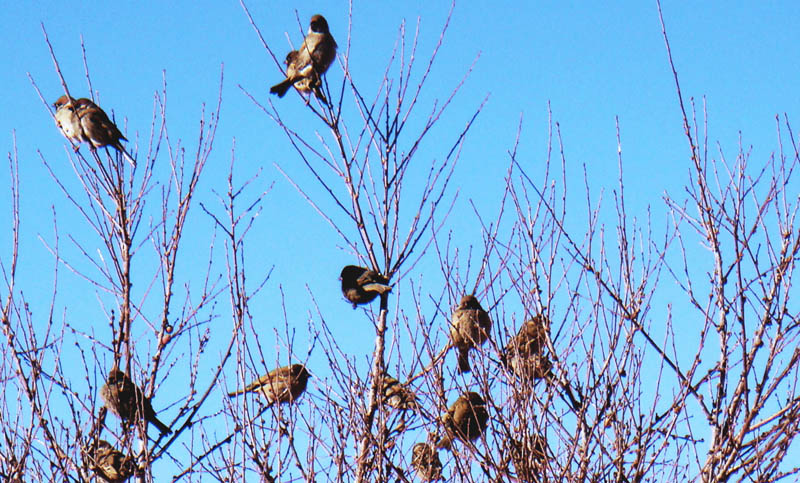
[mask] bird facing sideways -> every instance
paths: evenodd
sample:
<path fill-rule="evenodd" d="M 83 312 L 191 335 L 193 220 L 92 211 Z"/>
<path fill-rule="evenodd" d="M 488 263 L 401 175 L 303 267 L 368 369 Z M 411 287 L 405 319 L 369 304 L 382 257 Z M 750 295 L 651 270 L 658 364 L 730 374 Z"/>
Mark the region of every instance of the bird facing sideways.
<path fill-rule="evenodd" d="M 439 455 L 435 448 L 430 443 L 416 443 L 412 449 L 412 459 L 411 464 L 414 469 L 421 480 L 428 482 L 442 479 L 442 464 L 440 460 Z"/>
<path fill-rule="evenodd" d="M 228 397 L 232 397 L 249 392 L 258 392 L 266 399 L 268 407 L 277 404 L 294 402 L 305 391 L 310 375 L 305 366 L 301 364 L 294 364 L 275 369 L 240 390 L 228 393 Z"/>
<path fill-rule="evenodd" d="M 271 87 L 270 92 L 283 97 L 292 85 L 303 94 L 313 91 L 323 102 L 327 102 L 321 91 L 321 75 L 327 71 L 336 56 L 337 45 L 333 37 L 330 33 L 327 21 L 323 16 L 319 14 L 312 16 L 307 34 L 302 44 L 298 50 L 290 51 L 285 62 L 287 66 L 286 77 L 283 81 Z"/>
<path fill-rule="evenodd" d="M 155 412 L 152 406 L 150 398 L 146 398 L 142 392 L 133 382 L 128 375 L 114 366 L 109 373 L 106 383 L 100 388 L 100 395 L 108 409 L 125 422 L 135 422 L 142 418 L 156 426 L 163 435 L 171 433 L 170 428 L 157 419 Z"/>
<path fill-rule="evenodd" d="M 136 161 L 122 146 L 121 141 L 128 141 L 103 110 L 89 99 L 83 98 L 76 100 L 63 94 L 53 104 L 56 109 L 55 117 L 56 123 L 63 135 L 75 143 L 74 149 L 77 151 L 81 142 L 87 142 L 93 151 L 97 148 L 111 146 L 118 150 L 132 166 L 136 167 Z"/>
<path fill-rule="evenodd" d="M 346 299 L 352 303 L 354 308 L 358 305 L 368 303 L 375 299 L 378 295 L 392 291 L 388 283 L 388 279 L 377 272 L 366 268 L 352 265 L 348 265 L 343 268 L 340 275 L 342 293 Z"/>
<path fill-rule="evenodd" d="M 136 465 L 134 459 L 129 455 L 124 455 L 105 440 L 99 440 L 97 444 L 97 448 L 91 460 L 92 469 L 101 480 L 112 483 L 120 483 L 125 481 L 131 477 L 136 470 Z"/>
<path fill-rule="evenodd" d="M 489 417 L 485 401 L 478 393 L 470 391 L 462 394 L 450 407 L 441 419 L 445 433 L 438 443 L 436 448 L 451 448 L 453 439 L 458 438 L 464 442 L 473 441 L 480 437 L 486 430 Z"/>
<path fill-rule="evenodd" d="M 452 315 L 450 334 L 452 343 L 458 352 L 458 372 L 462 373 L 471 371 L 468 354 L 470 349 L 483 344 L 488 340 L 492 322 L 488 314 L 482 307 L 474 295 L 464 295 Z"/>

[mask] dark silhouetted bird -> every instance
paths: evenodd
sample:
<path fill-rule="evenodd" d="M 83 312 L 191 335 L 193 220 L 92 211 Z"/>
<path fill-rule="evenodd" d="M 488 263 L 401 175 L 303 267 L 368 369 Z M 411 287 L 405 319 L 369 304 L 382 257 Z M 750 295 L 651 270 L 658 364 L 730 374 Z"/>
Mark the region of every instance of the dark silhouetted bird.
<path fill-rule="evenodd" d="M 453 439 L 457 438 L 463 441 L 473 441 L 481 436 L 486 430 L 489 417 L 485 401 L 479 394 L 470 391 L 463 394 L 451 405 L 446 414 L 441 417 L 445 435 L 438 441 L 437 448 L 451 448 Z"/>
<path fill-rule="evenodd" d="M 343 268 L 340 275 L 342 293 L 346 299 L 352 303 L 354 308 L 360 304 L 366 304 L 372 301 L 379 295 L 391 291 L 388 281 L 384 276 L 372 270 L 358 266 L 348 265 Z"/>
<path fill-rule="evenodd" d="M 100 440 L 97 445 L 97 449 L 92 459 L 92 469 L 101 480 L 111 483 L 120 483 L 125 481 L 133 475 L 136 469 L 135 461 L 131 456 L 123 454 L 106 441 Z"/>
<path fill-rule="evenodd" d="M 418 443 L 413 446 L 412 453 L 412 459 L 411 463 L 413 468 L 421 480 L 427 482 L 440 480 L 442 476 L 442 465 L 437 451 L 430 443 Z"/>
<path fill-rule="evenodd" d="M 256 392 L 261 394 L 267 401 L 267 407 L 276 404 L 293 402 L 305 391 L 310 375 L 305 366 L 301 364 L 294 364 L 275 369 L 240 390 L 229 393 L 228 396 L 233 397 L 248 392 Z"/>
<path fill-rule="evenodd" d="M 271 87 L 270 92 L 282 97 L 286 94 L 289 87 L 293 86 L 303 93 L 307 93 L 313 90 L 317 97 L 326 102 L 321 90 L 321 77 L 328 69 L 336 57 L 337 44 L 329 31 L 328 23 L 322 15 L 314 15 L 311 19 L 309 29 L 303 42 L 298 50 L 289 52 L 286 58 L 287 71 L 285 80 Z"/>
<path fill-rule="evenodd" d="M 145 420 L 155 425 L 161 433 L 167 434 L 172 431 L 156 417 L 150 398 L 146 398 L 142 392 L 124 372 L 120 371 L 117 367 L 113 367 L 108 376 L 106 383 L 101 387 L 100 394 L 108 409 L 126 422 L 136 422 L 143 416 Z"/>
<path fill-rule="evenodd" d="M 469 360 L 469 350 L 483 344 L 488 340 L 492 324 L 490 317 L 473 295 L 464 295 L 461 300 L 459 305 L 453 313 L 451 322 L 450 335 L 453 346 L 457 348 L 458 354 L 458 372 L 462 373 L 471 371 Z"/>
<path fill-rule="evenodd" d="M 54 104 L 56 111 L 55 117 L 57 125 L 64 135 L 75 143 L 74 148 L 77 152 L 79 142 L 88 142 L 91 150 L 102 147 L 111 146 L 116 149 L 135 167 L 137 162 L 122 146 L 121 141 L 128 141 L 103 110 L 89 99 L 83 98 L 76 100 L 65 95 L 61 95 Z"/>
<path fill-rule="evenodd" d="M 417 408 L 418 404 L 416 396 L 410 389 L 393 377 L 386 375 L 383 380 L 383 395 L 385 404 L 394 408 L 404 410 Z"/>
<path fill-rule="evenodd" d="M 539 379 L 546 377 L 551 373 L 552 363 L 544 353 L 547 346 L 547 328 L 545 320 L 541 315 L 536 315 L 521 326 L 517 334 L 511 338 L 500 355 L 500 362 L 518 376 Z"/>

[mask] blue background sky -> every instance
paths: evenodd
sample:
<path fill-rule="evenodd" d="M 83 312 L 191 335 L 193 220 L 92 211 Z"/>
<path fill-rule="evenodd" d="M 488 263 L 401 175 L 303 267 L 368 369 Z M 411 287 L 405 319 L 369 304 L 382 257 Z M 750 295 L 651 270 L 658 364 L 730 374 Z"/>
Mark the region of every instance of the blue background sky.
<path fill-rule="evenodd" d="M 305 173 L 280 129 L 241 92 L 244 88 L 262 102 L 274 101 L 288 122 L 313 122 L 308 128 L 322 129 L 293 92 L 281 101 L 268 95 L 269 86 L 281 79 L 280 72 L 261 46 L 239 3 L 232 2 L 147 2 L 104 4 L 64 2 L 9 2 L 0 18 L 0 81 L 7 96 L 0 122 L 0 145 L 4 153 L 12 150 L 12 131 L 16 132 L 22 195 L 22 234 L 20 284 L 35 302 L 34 313 L 45 315 L 52 283 L 52 257 L 40 239 L 52 241 L 54 208 L 58 215 L 60 232 L 79 236 L 86 229 L 46 171 L 39 153 L 55 167 L 57 175 L 74 188 L 78 186 L 65 155 L 66 144 L 27 78 L 29 72 L 49 103 L 62 94 L 40 27 L 43 22 L 73 96 L 88 97 L 79 43 L 83 34 L 92 78 L 101 106 L 123 124 L 131 145 L 147 143 L 153 111 L 153 96 L 167 76 L 169 133 L 194 152 L 202 103 L 216 104 L 221 63 L 225 74 L 221 120 L 213 153 L 198 191 L 201 202 L 213 203 L 213 192 L 223 192 L 234 138 L 238 179 L 244 180 L 263 168 L 258 184 L 276 183 L 264 203 L 263 218 L 252 231 L 248 257 L 251 273 L 274 266 L 273 276 L 256 306 L 270 315 L 283 287 L 291 322 L 303 327 L 311 309 L 306 291 L 314 292 L 323 308 L 341 304 L 337 278 L 341 266 L 352 261 L 330 229 L 272 166 L 275 162 L 294 175 Z M 667 60 L 655 2 L 496 2 L 459 2 L 424 99 L 445 98 L 480 53 L 473 72 L 441 122 L 444 134 L 458 131 L 487 94 L 489 99 L 464 147 L 454 181 L 460 192 L 455 213 L 448 226 L 463 235 L 463 246 L 480 242 L 480 232 L 469 219 L 469 199 L 489 218 L 496 211 L 520 115 L 524 118 L 520 155 L 534 173 L 539 172 L 547 150 L 548 102 L 562 131 L 568 161 L 577 174 L 584 163 L 595 193 L 615 189 L 618 171 L 615 117 L 619 118 L 629 201 L 635 199 L 633 214 L 641 217 L 649 204 L 663 217 L 662 193 L 679 195 L 688 178 L 689 159 L 672 76 Z M 775 150 L 775 115 L 797 116 L 799 109 L 797 47 L 800 43 L 800 3 L 784 2 L 668 2 L 662 7 L 685 99 L 706 97 L 710 121 L 709 140 L 734 153 L 740 132 L 745 146 L 753 145 L 754 160 Z M 363 87 L 379 81 L 403 19 L 409 32 L 421 16 L 420 51 L 424 60 L 435 43 L 450 5 L 444 2 L 362 2 L 353 6 L 352 75 Z M 311 13 L 324 13 L 343 51 L 347 34 L 348 4 L 340 2 L 249 2 L 248 7 L 266 39 L 279 55 L 287 50 L 286 31 L 296 45 Z M 89 320 L 101 313 L 93 289 L 63 270 L 56 313 Z M 185 245 L 185 260 L 208 256 L 207 238 Z M 367 351 L 361 331 L 341 331 L 342 340 Z M 0 232 L 0 255 L 6 260 L 10 243 L 9 229 Z M 283 324 L 282 316 L 263 316 L 265 332 Z M 444 153 L 430 142 L 418 156 L 441 157 Z M 571 210 L 584 217 L 586 202 L 579 193 Z M 334 86 L 341 80 L 341 69 L 335 63 L 327 76 Z M 191 216 L 207 228 L 209 220 L 196 207 Z M 0 191 L 8 184 L 8 169 L 0 168 Z M 0 226 L 9 227 L 8 209 L 0 210 Z M 418 270 L 436 269 L 436 261 L 421 264 Z M 303 27 L 296 23 L 295 7 Z"/>

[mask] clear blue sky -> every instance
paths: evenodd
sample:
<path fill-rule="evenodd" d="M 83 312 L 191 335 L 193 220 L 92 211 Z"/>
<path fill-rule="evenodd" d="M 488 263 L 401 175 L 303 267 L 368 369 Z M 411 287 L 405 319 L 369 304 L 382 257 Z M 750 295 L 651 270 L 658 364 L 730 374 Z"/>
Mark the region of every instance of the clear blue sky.
<path fill-rule="evenodd" d="M 241 181 L 263 168 L 259 184 L 276 184 L 264 202 L 263 220 L 252 229 L 248 260 L 254 278 L 274 265 L 273 277 L 254 307 L 263 312 L 265 333 L 281 325 L 279 283 L 284 289 L 291 322 L 304 332 L 310 306 L 306 284 L 324 308 L 341 304 L 337 278 L 341 266 L 354 260 L 339 248 L 340 240 L 273 167 L 275 162 L 291 173 L 303 174 L 296 155 L 277 126 L 254 106 L 239 86 L 264 102 L 271 99 L 290 121 L 309 117 L 301 101 L 293 92 L 281 101 L 268 95 L 269 86 L 281 79 L 280 72 L 261 46 L 238 2 L 133 2 L 128 3 L 48 2 L 9 2 L 0 17 L 0 84 L 9 95 L 0 118 L 0 145 L 4 153 L 12 151 L 12 131 L 16 131 L 22 194 L 22 234 L 20 283 L 34 302 L 34 316 L 46 317 L 53 260 L 40 238 L 51 243 L 55 208 L 64 245 L 66 233 L 81 238 L 86 229 L 46 171 L 38 153 L 54 165 L 58 176 L 74 189 L 78 186 L 65 155 L 65 143 L 26 75 L 31 74 L 49 103 L 62 94 L 40 27 L 45 26 L 73 96 L 88 97 L 81 57 L 80 36 L 84 38 L 94 88 L 104 109 L 126 123 L 129 145 L 148 142 L 154 97 L 167 73 L 169 134 L 194 152 L 202 103 L 216 104 L 221 63 L 224 67 L 223 107 L 215 147 L 198 194 L 203 202 L 213 204 L 214 192 L 223 192 L 234 138 L 236 143 L 237 175 Z M 480 232 L 465 222 L 470 200 L 489 218 L 495 212 L 520 116 L 525 116 L 520 154 L 535 174 L 546 153 L 548 102 L 562 130 L 567 158 L 578 174 L 585 163 L 596 194 L 616 188 L 617 168 L 615 117 L 619 117 L 629 200 L 636 198 L 635 215 L 642 216 L 648 203 L 663 215 L 662 193 L 679 194 L 688 178 L 689 156 L 654 1 L 590 2 L 463 2 L 457 5 L 426 96 L 443 99 L 480 53 L 475 69 L 442 122 L 446 134 L 460 129 L 485 96 L 490 98 L 465 144 L 455 181 L 461 193 L 450 227 L 462 230 L 464 245 L 480 242 Z M 754 160 L 775 149 L 775 116 L 786 113 L 792 121 L 800 114 L 800 67 L 795 56 L 800 40 L 800 5 L 796 2 L 664 2 L 664 15 L 685 99 L 706 97 L 710 119 L 709 139 L 734 152 L 740 132 L 745 146 L 753 145 Z M 421 16 L 421 51 L 423 59 L 434 45 L 450 4 L 443 2 L 359 2 L 354 6 L 351 66 L 354 79 L 365 87 L 379 80 L 403 19 L 411 32 Z M 266 39 L 279 55 L 287 50 L 285 31 L 296 45 L 300 40 L 295 7 L 305 30 L 309 15 L 323 13 L 343 51 L 347 33 L 347 4 L 342 2 L 247 2 Z M 63 270 L 56 314 L 90 319 L 102 313 L 92 288 Z M 361 337 L 369 331 L 347 330 L 340 334 L 361 358 L 371 351 L 371 336 Z M 8 209 L 0 209 L 0 256 L 6 261 L 10 242 Z M 187 260 L 207 256 L 207 238 L 185 246 Z M 8 170 L 0 167 L 0 199 L 7 200 Z M 335 63 L 328 75 L 332 82 L 341 80 L 341 69 Z M 192 215 L 201 226 L 208 223 L 196 205 Z M 585 200 L 578 194 L 573 211 L 585 212 Z M 432 149 L 417 156 L 442 157 L 442 149 Z M 364 323 L 348 309 L 346 324 Z"/>

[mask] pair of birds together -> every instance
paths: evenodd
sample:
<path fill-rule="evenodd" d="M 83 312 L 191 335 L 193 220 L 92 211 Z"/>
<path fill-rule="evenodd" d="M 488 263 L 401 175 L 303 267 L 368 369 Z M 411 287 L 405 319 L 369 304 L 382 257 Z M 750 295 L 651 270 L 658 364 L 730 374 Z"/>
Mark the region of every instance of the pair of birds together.
<path fill-rule="evenodd" d="M 143 420 L 156 426 L 163 435 L 171 433 L 170 428 L 158 419 L 151 403 L 151 398 L 145 397 L 142 391 L 127 374 L 115 366 L 110 371 L 105 383 L 100 390 L 100 395 L 106 407 L 126 424 L 136 423 Z M 242 390 L 230 393 L 231 397 L 250 391 L 259 391 L 267 400 L 268 405 L 291 402 L 300 396 L 305 390 L 309 375 L 305 367 L 299 363 L 290 366 L 279 368 L 262 377 Z M 134 459 L 129 455 L 124 455 L 105 440 L 99 440 L 93 453 L 92 466 L 95 473 L 106 481 L 121 482 L 126 480 L 135 473 L 137 469 Z"/>
<path fill-rule="evenodd" d="M 321 15 L 314 15 L 311 19 L 308 33 L 299 49 L 289 52 L 285 61 L 287 67 L 285 79 L 271 88 L 270 92 L 283 97 L 292 85 L 303 94 L 312 92 L 324 102 L 327 102 L 321 90 L 321 77 L 329 68 L 336 56 L 337 45 L 329 30 L 326 19 Z M 75 99 L 66 94 L 57 99 L 53 105 L 56 109 L 55 120 L 63 135 L 74 143 L 74 150 L 78 150 L 80 144 L 84 142 L 88 143 L 92 151 L 98 148 L 109 146 L 118 150 L 132 166 L 136 167 L 136 161 L 125 149 L 120 141 L 128 141 L 118 128 L 101 108 L 91 100 L 86 98 Z"/>

